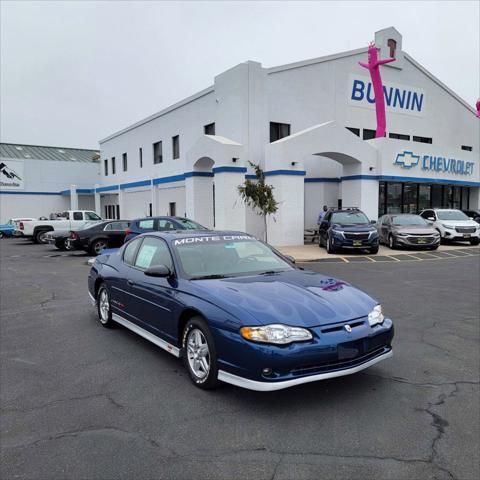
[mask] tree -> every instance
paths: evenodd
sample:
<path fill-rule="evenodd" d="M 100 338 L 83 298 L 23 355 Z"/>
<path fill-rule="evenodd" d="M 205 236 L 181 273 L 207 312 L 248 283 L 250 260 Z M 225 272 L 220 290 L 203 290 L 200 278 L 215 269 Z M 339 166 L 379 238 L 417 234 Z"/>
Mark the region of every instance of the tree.
<path fill-rule="evenodd" d="M 259 215 L 263 217 L 264 227 L 264 240 L 267 241 L 267 216 L 276 213 L 278 209 L 278 204 L 274 197 L 273 193 L 274 187 L 265 183 L 265 176 L 263 171 L 259 166 L 249 161 L 249 163 L 255 172 L 256 180 L 254 181 L 247 179 L 245 180 L 244 184 L 237 187 L 240 196 L 247 206 L 253 209 Z"/>

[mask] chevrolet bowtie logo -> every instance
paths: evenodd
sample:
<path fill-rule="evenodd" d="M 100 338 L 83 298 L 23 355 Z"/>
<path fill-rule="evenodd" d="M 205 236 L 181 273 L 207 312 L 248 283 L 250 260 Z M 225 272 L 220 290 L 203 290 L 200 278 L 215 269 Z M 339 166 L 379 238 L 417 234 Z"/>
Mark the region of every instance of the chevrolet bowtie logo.
<path fill-rule="evenodd" d="M 420 156 L 418 155 L 414 155 L 413 152 L 409 151 L 405 151 L 403 152 L 398 154 L 394 163 L 399 165 L 403 168 L 411 168 L 415 166 L 419 163 Z"/>

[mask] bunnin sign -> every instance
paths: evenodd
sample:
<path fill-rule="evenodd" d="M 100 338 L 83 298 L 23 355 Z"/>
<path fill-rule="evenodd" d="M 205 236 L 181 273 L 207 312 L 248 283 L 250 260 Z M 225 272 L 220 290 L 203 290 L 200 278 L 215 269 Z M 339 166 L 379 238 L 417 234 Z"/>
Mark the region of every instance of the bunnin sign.
<path fill-rule="evenodd" d="M 0 159 L 0 190 L 17 190 L 24 189 L 24 165 L 23 161 L 9 160 Z"/>
<path fill-rule="evenodd" d="M 425 91 L 416 87 L 386 82 L 384 82 L 383 90 L 385 100 L 386 110 L 391 112 L 419 116 L 424 116 L 426 109 L 426 96 Z M 356 75 L 349 75 L 348 100 L 351 105 L 366 108 L 375 109 L 375 96 L 371 80 L 367 77 Z"/>
<path fill-rule="evenodd" d="M 419 168 L 424 171 L 462 175 L 472 175 L 474 168 L 474 162 L 466 161 L 461 159 L 437 155 L 423 154 L 416 154 L 412 151 L 404 151 L 397 154 L 395 159 L 394 164 L 404 169 L 408 169 Z"/>

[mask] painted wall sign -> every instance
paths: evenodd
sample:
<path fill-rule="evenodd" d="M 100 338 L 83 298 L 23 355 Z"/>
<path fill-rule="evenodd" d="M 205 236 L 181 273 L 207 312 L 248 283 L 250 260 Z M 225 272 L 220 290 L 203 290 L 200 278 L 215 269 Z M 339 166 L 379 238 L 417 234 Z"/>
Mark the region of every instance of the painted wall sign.
<path fill-rule="evenodd" d="M 465 160 L 447 157 L 430 155 L 417 155 L 410 151 L 404 151 L 397 154 L 394 164 L 406 169 L 410 169 L 419 166 L 422 170 L 443 173 L 462 175 L 473 175 L 474 162 L 465 161 Z"/>
<path fill-rule="evenodd" d="M 386 82 L 384 82 L 383 88 L 386 110 L 391 112 L 411 115 L 422 116 L 425 114 L 426 106 L 426 95 L 424 90 L 414 87 Z M 375 96 L 373 87 L 370 78 L 356 75 L 349 75 L 348 97 L 349 103 L 356 106 L 373 109 L 375 106 Z"/>
<path fill-rule="evenodd" d="M 5 190 L 17 190 L 24 189 L 24 163 L 21 161 L 10 160 L 6 160 L 0 159 L 0 189 Z"/>

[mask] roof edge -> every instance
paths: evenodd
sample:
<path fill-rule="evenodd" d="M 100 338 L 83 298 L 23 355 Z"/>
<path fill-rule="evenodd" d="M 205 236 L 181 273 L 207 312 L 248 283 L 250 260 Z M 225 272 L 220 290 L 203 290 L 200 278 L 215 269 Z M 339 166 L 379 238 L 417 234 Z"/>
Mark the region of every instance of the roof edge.
<path fill-rule="evenodd" d="M 26 147 L 50 148 L 57 149 L 73 150 L 88 151 L 98 153 L 101 151 L 98 148 L 94 149 L 89 148 L 69 147 L 62 146 L 42 145 L 29 144 L 10 142 L 0 142 L 0 145 L 8 145 Z"/>
<path fill-rule="evenodd" d="M 164 115 L 183 106 L 196 100 L 214 91 L 214 86 L 212 85 L 203 90 L 169 106 L 164 109 L 118 131 L 98 141 L 100 145 L 105 142 L 110 140 L 118 136 L 136 128 Z"/>
<path fill-rule="evenodd" d="M 339 53 L 315 58 L 291 63 L 269 68 L 267 70 L 267 74 L 272 74 L 292 69 L 306 67 L 314 64 L 321 63 L 355 55 L 368 52 L 368 47 L 365 47 L 357 49 L 341 52 Z"/>
<path fill-rule="evenodd" d="M 463 99 L 446 85 L 434 75 L 430 72 L 412 57 L 408 53 L 403 50 L 404 58 L 417 68 L 428 77 L 436 83 L 459 102 L 469 110 L 472 114 L 476 115 L 476 111 L 468 102 Z"/>

